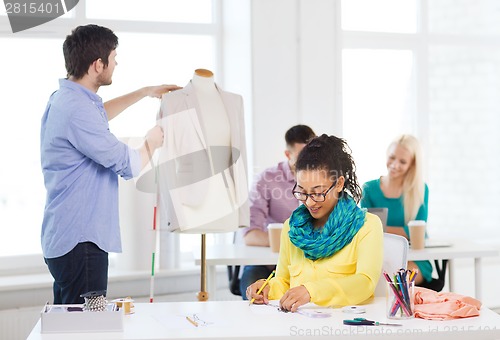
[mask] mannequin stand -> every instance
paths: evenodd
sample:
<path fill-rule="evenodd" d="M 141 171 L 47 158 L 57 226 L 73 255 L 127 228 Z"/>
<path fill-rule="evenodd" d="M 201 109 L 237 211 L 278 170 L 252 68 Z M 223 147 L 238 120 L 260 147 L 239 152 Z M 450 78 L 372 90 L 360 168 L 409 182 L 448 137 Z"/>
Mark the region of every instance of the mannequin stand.
<path fill-rule="evenodd" d="M 206 288 L 206 234 L 202 234 L 201 237 L 201 290 L 197 295 L 198 301 L 207 301 L 209 297 Z"/>

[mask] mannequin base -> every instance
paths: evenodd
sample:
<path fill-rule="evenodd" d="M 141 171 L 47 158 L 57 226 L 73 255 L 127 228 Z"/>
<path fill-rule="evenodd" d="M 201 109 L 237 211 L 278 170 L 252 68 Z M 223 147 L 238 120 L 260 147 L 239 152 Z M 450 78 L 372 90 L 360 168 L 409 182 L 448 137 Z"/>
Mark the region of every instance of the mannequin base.
<path fill-rule="evenodd" d="M 198 292 L 197 297 L 199 302 L 200 301 L 208 301 L 209 298 L 208 293 L 209 292 Z"/>

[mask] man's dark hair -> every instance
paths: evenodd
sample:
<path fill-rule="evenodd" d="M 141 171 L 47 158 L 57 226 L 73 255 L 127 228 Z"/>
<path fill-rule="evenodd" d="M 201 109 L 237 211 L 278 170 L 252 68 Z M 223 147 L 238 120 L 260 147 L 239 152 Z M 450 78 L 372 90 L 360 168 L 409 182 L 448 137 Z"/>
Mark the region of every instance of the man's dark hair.
<path fill-rule="evenodd" d="M 286 146 L 292 146 L 297 143 L 303 144 L 307 144 L 310 140 L 316 136 L 313 130 L 309 126 L 303 125 L 295 125 L 288 130 L 285 134 Z"/>
<path fill-rule="evenodd" d="M 92 24 L 83 26 L 79 26 L 74 29 L 71 34 L 67 36 L 64 42 L 63 47 L 67 77 L 73 76 L 77 79 L 81 79 L 87 73 L 90 66 L 94 61 L 100 58 L 107 68 L 109 62 L 108 58 L 111 52 L 117 48 L 118 44 L 118 37 L 108 28 Z"/>
<path fill-rule="evenodd" d="M 311 140 L 302 150 L 297 158 L 296 167 L 296 171 L 325 170 L 329 175 L 332 181 L 336 180 L 340 176 L 344 176 L 345 182 L 342 193 L 350 194 L 356 202 L 360 202 L 362 191 L 357 179 L 356 173 L 356 166 L 351 154 L 351 150 L 345 140 L 334 136 L 329 136 L 324 134 Z"/>

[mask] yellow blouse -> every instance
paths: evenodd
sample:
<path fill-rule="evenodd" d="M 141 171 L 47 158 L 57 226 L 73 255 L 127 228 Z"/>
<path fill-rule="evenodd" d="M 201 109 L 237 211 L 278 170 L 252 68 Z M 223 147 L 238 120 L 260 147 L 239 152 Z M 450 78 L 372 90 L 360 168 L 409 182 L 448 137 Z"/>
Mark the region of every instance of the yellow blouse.
<path fill-rule="evenodd" d="M 323 306 L 341 306 L 358 304 L 370 298 L 373 294 L 381 273 L 383 260 L 383 230 L 379 217 L 366 212 L 366 221 L 350 243 L 331 257 L 313 261 L 306 258 L 303 251 L 292 244 L 288 235 L 289 227 L 289 220 L 285 221 L 281 235 L 279 258 L 275 277 L 269 281 L 270 289 L 269 300 L 278 300 L 291 288 L 303 285 L 308 291 L 311 297 L 311 302 Z"/>

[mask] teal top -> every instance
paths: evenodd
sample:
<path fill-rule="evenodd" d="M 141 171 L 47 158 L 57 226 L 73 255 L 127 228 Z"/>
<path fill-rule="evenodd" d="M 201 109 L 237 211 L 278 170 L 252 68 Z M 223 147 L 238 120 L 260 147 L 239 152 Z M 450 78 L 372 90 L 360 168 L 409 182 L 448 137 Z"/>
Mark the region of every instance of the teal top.
<path fill-rule="evenodd" d="M 376 179 L 365 183 L 363 187 L 363 196 L 361 200 L 361 206 L 364 208 L 388 208 L 387 225 L 393 227 L 403 227 L 406 235 L 409 235 L 409 231 L 407 225 L 405 224 L 403 200 L 402 196 L 398 198 L 387 198 L 381 190 L 380 179 Z M 422 220 L 427 221 L 428 213 L 428 198 L 429 192 L 428 187 L 425 183 L 424 203 L 420 207 L 414 220 Z M 433 268 L 429 261 L 415 261 L 415 262 L 419 268 L 419 271 L 426 281 L 431 281 Z"/>

